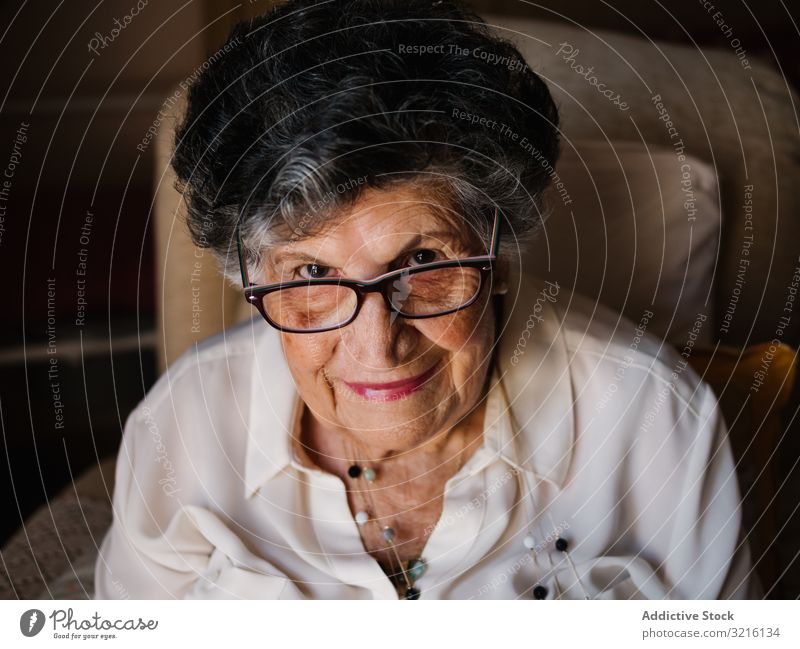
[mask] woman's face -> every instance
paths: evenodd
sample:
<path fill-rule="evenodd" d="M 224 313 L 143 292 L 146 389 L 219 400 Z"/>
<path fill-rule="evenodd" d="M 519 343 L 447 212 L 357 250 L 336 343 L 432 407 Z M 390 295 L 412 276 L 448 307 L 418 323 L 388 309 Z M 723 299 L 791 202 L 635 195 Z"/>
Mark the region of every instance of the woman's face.
<path fill-rule="evenodd" d="M 495 324 L 489 285 L 484 285 L 477 300 L 469 307 L 447 315 L 423 319 L 406 319 L 391 312 L 379 292 L 366 295 L 357 318 L 343 328 L 315 334 L 281 333 L 285 355 L 300 394 L 320 430 L 345 434 L 372 450 L 385 453 L 410 449 L 457 423 L 481 399 L 492 351 Z M 428 201 L 410 186 L 386 191 L 368 191 L 326 231 L 276 247 L 267 255 L 262 271 L 266 282 L 322 277 L 368 279 L 397 268 L 449 258 L 457 258 L 486 253 L 464 242 L 464 233 L 432 210 Z M 395 382 L 420 376 L 416 384 L 382 390 L 377 384 Z"/>

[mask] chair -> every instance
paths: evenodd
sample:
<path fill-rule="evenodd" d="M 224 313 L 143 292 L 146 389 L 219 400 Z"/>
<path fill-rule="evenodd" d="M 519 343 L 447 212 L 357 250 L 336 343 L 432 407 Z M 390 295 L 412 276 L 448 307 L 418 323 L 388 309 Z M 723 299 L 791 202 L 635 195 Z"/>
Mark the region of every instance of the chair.
<path fill-rule="evenodd" d="M 797 260 L 779 242 L 800 239 L 800 225 L 794 217 L 800 210 L 800 195 L 793 191 L 800 179 L 800 137 L 794 129 L 793 105 L 780 75 L 764 64 L 753 61 L 752 84 L 733 52 L 708 48 L 697 50 L 600 30 L 592 32 L 568 25 L 500 17 L 487 18 L 503 35 L 517 40 L 528 64 L 546 78 L 560 107 L 566 148 L 579 152 L 577 143 L 628 144 L 646 152 L 656 149 L 678 155 L 657 103 L 661 103 L 679 127 L 686 153 L 711 169 L 710 195 L 717 191 L 716 208 L 696 217 L 712 227 L 710 276 L 697 277 L 709 298 L 711 322 L 718 328 L 725 320 L 733 290 L 739 290 L 738 315 L 723 334 L 712 334 L 691 356 L 692 367 L 716 390 L 729 425 L 745 497 L 745 522 L 752 534 L 753 555 L 767 591 L 778 573 L 770 543 L 776 527 L 773 497 L 777 490 L 774 457 L 782 442 L 780 416 L 794 381 L 796 352 L 787 344 L 777 347 L 768 377 L 757 394 L 749 392 L 754 372 L 764 355 L 764 348 L 751 343 L 772 338 L 772 314 L 757 310 L 758 304 L 782 305 L 786 283 Z M 182 200 L 173 187 L 174 176 L 169 168 L 172 129 L 184 106 L 181 100 L 173 105 L 171 116 L 162 121 L 155 144 L 155 201 L 153 214 L 156 254 L 158 360 L 162 370 L 197 341 L 253 314 L 237 287 L 226 285 L 209 254 L 193 247 L 184 228 Z M 21 560 L 19 535 L 3 550 L 6 574 L 5 596 L 29 596 L 44 590 L 59 570 L 50 568 L 22 589 L 20 575 L 36 575 L 37 552 Z M 759 202 L 759 236 L 751 252 L 749 276 L 760 280 L 737 286 L 738 264 L 748 219 L 741 207 L 743 187 L 753 185 Z M 571 65 L 577 60 L 593 65 L 608 86 L 625 98 L 631 110 L 621 111 Z M 69 567 L 74 555 L 64 548 L 59 585 L 79 583 L 70 593 L 92 593 L 87 577 Z M 73 511 L 73 494 L 81 502 L 95 502 L 95 497 L 66 491 L 50 504 L 53 511 Z M 85 523 L 86 549 L 99 545 L 107 515 L 100 523 Z M 642 307 L 620 296 L 602 297 L 628 316 Z M 99 484 L 108 463 L 84 476 L 82 484 Z M 796 340 L 800 318 L 794 318 L 785 340 Z M 565 42 L 576 55 L 566 62 Z M 572 191 L 600 191 L 604 188 L 586 187 Z M 50 516 L 46 508 L 33 516 Z"/>

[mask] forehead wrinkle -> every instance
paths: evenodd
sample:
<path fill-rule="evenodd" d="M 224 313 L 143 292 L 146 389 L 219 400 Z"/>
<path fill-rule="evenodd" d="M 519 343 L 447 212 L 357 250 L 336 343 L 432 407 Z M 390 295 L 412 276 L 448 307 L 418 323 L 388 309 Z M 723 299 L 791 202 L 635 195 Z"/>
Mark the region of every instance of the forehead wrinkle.
<path fill-rule="evenodd" d="M 429 241 L 436 244 L 446 243 L 451 250 L 460 251 L 464 246 L 464 242 L 452 232 L 439 230 L 414 234 L 397 247 L 397 255 L 401 254 Z M 329 262 L 318 255 L 299 249 L 293 248 L 287 251 L 279 250 L 272 257 L 273 263 L 277 265 L 291 261 L 307 261 L 326 266 L 335 266 L 334 262 Z"/>
<path fill-rule="evenodd" d="M 337 248 L 336 241 L 338 237 L 345 241 L 359 239 L 363 242 L 360 248 L 375 251 L 377 242 L 389 238 L 392 242 L 392 259 L 423 242 L 427 245 L 445 245 L 449 250 L 460 256 L 470 254 L 469 238 L 452 219 L 443 219 L 439 214 L 408 214 L 405 209 L 401 209 L 391 217 L 391 223 L 399 228 L 397 232 L 380 232 L 378 236 L 371 236 L 368 229 L 356 225 L 347 226 L 349 220 L 335 224 L 329 224 L 325 232 L 296 239 L 268 253 L 268 257 L 275 267 L 290 261 L 307 261 L 330 267 L 336 267 L 337 263 L 332 260 L 326 259 L 323 250 L 325 241 L 334 241 L 333 250 Z M 374 230 L 385 229 L 386 221 L 382 220 L 368 228 Z M 408 222 L 421 221 L 420 217 L 425 217 L 421 227 L 408 227 Z M 312 245 L 315 239 L 320 241 L 313 252 L 304 246 Z M 406 239 L 396 243 L 404 234 L 411 234 Z"/>

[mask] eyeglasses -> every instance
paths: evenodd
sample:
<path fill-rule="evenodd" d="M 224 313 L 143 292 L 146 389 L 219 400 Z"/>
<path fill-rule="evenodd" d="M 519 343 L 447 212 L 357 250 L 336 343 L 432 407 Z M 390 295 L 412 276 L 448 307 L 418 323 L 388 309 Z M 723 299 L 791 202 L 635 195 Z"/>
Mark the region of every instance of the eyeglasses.
<path fill-rule="evenodd" d="M 245 299 L 255 307 L 269 324 L 279 330 L 292 333 L 318 333 L 346 326 L 356 318 L 367 294 L 376 292 L 382 294 L 393 321 L 398 316 L 410 319 L 432 318 L 455 312 L 470 306 L 478 297 L 483 286 L 490 280 L 499 241 L 499 217 L 496 208 L 489 255 L 427 263 L 388 272 L 368 281 L 345 279 L 307 279 L 259 286 L 250 283 L 247 269 L 243 259 L 240 229 L 236 226 L 236 240 Z"/>

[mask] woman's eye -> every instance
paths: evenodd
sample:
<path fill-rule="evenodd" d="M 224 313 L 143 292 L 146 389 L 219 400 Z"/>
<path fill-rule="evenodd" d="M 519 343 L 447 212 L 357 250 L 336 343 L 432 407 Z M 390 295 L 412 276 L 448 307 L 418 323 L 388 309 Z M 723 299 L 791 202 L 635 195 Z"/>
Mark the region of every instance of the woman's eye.
<path fill-rule="evenodd" d="M 325 279 L 330 277 L 331 268 L 320 264 L 311 263 L 300 266 L 295 269 L 295 273 L 302 279 Z M 426 264 L 437 260 L 438 255 L 436 251 L 431 249 L 420 249 L 415 251 L 407 257 L 409 265 L 413 266 Z"/>
<path fill-rule="evenodd" d="M 303 279 L 323 279 L 330 268 L 322 265 L 311 263 L 313 264 L 308 264 L 298 267 L 297 271 Z"/>
<path fill-rule="evenodd" d="M 430 263 L 436 260 L 437 255 L 436 251 L 429 249 L 420 249 L 411 254 L 409 260 L 414 263 L 411 265 L 420 265 Z"/>

